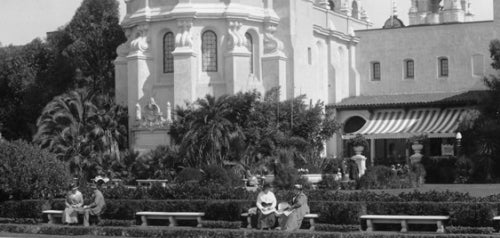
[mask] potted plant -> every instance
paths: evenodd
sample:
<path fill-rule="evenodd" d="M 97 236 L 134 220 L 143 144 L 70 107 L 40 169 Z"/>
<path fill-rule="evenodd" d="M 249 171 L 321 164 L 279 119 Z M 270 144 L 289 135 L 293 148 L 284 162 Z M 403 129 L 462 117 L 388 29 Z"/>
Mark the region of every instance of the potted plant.
<path fill-rule="evenodd" d="M 366 138 L 362 135 L 361 134 L 357 134 L 356 136 L 348 140 L 348 145 L 352 146 L 352 147 L 357 155 L 361 154 L 363 152 L 364 148 L 368 147 L 368 142 Z"/>

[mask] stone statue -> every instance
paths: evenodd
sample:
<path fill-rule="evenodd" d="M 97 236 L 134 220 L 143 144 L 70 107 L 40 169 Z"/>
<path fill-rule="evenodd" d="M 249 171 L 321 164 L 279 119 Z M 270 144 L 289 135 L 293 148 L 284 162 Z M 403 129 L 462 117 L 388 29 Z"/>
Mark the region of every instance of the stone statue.
<path fill-rule="evenodd" d="M 145 125 L 151 127 L 158 126 L 162 126 L 165 120 L 163 119 L 162 114 L 159 107 L 155 101 L 151 96 L 149 103 L 144 107 L 143 116 L 144 122 L 147 124 Z"/>
<path fill-rule="evenodd" d="M 136 121 L 140 121 L 142 120 L 142 116 L 141 107 L 139 103 L 137 103 L 136 106 Z"/>

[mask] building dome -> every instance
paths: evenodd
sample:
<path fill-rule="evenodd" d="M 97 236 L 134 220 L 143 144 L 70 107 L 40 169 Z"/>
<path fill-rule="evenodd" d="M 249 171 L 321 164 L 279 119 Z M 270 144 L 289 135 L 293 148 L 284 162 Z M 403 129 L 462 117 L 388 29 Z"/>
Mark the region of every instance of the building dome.
<path fill-rule="evenodd" d="M 401 20 L 395 15 L 388 18 L 384 24 L 383 28 L 385 29 L 400 28 L 405 27 L 405 26 L 402 20 Z"/>

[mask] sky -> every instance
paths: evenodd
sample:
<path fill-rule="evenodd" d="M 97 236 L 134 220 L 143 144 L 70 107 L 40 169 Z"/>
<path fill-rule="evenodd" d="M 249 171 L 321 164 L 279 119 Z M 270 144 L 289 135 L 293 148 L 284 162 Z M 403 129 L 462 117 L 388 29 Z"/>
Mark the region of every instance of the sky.
<path fill-rule="evenodd" d="M 83 0 L 0 0 L 0 43 L 4 46 L 11 44 L 16 45 L 22 45 L 28 43 L 38 37 L 44 39 L 47 32 L 53 31 L 68 23 Z M 367 10 L 369 18 L 374 24 L 374 28 L 381 28 L 386 19 L 389 17 L 392 11 L 392 0 L 362 0 L 364 8 Z M 476 15 L 474 20 L 489 20 L 493 19 L 493 15 L 492 0 L 472 0 L 472 5 L 473 13 Z M 396 0 L 397 4 L 399 18 L 406 24 L 408 24 L 408 12 L 411 0 Z M 124 0 L 117 0 L 120 4 L 121 19 L 125 12 L 125 5 Z M 298 0 L 289 0 L 292 1 L 300 1 Z"/>

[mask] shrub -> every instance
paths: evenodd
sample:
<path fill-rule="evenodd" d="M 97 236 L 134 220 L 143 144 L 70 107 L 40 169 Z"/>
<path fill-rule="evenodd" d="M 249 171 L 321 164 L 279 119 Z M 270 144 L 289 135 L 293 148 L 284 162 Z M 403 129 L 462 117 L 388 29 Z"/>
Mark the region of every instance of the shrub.
<path fill-rule="evenodd" d="M 209 184 L 218 184 L 226 186 L 231 186 L 232 184 L 231 178 L 229 176 L 227 171 L 223 168 L 216 165 L 211 165 L 204 168 L 204 174 L 203 178 L 200 182 L 204 185 Z"/>
<path fill-rule="evenodd" d="M 314 202 L 309 205 L 311 205 L 311 212 L 319 212 L 319 217 L 318 222 L 322 223 L 333 224 L 359 224 L 359 216 L 367 212 L 364 203 L 340 202 L 322 202 L 314 203 Z"/>
<path fill-rule="evenodd" d="M 242 227 L 242 222 L 240 221 L 230 222 L 232 221 L 216 221 L 208 220 L 205 220 L 201 221 L 201 223 L 204 228 L 210 228 L 215 229 L 213 228 L 230 229 L 238 229 Z"/>
<path fill-rule="evenodd" d="M 495 231 L 496 230 L 492 227 L 468 227 L 452 226 L 448 226 L 450 227 L 446 227 L 446 233 L 457 234 L 493 234 Z"/>
<path fill-rule="evenodd" d="M 134 220 L 114 220 L 104 219 L 100 221 L 99 226 L 113 226 L 124 227 L 128 227 L 132 226 L 136 224 L 136 221 Z"/>
<path fill-rule="evenodd" d="M 198 182 L 202 180 L 203 179 L 203 175 L 199 169 L 193 168 L 184 168 L 177 176 L 175 180 L 176 180 L 177 183 Z"/>
<path fill-rule="evenodd" d="M 352 147 L 361 146 L 365 147 L 363 148 L 368 148 L 368 141 L 363 135 L 359 134 L 356 135 L 356 136 L 352 138 L 347 141 L 347 144 Z"/>
<path fill-rule="evenodd" d="M 213 202 L 209 203 L 204 211 L 205 213 L 205 219 L 210 220 L 235 221 L 241 220 L 241 214 L 244 209 L 242 208 L 242 204 L 237 202 L 229 201 L 224 201 L 220 202 Z"/>
<path fill-rule="evenodd" d="M 364 175 L 359 180 L 358 187 L 362 189 L 383 189 L 408 188 L 412 187 L 410 180 L 411 173 L 409 173 L 405 176 L 401 177 L 397 176 L 389 167 L 385 166 L 374 166 L 376 167 L 369 168 Z"/>
<path fill-rule="evenodd" d="M 159 146 L 151 151 L 137 158 L 133 166 L 133 173 L 135 178 L 142 179 L 167 179 L 172 180 L 171 171 L 174 168 L 176 164 L 181 162 L 180 157 L 177 152 L 172 149 L 168 146 Z"/>
<path fill-rule="evenodd" d="M 315 225 L 315 230 L 318 231 L 337 232 L 353 232 L 360 231 L 361 227 L 358 225 L 345 225 L 327 224 L 319 223 Z"/>
<path fill-rule="evenodd" d="M 297 170 L 293 167 L 282 164 L 278 164 L 277 169 L 274 180 L 274 185 L 276 188 L 287 189 L 292 189 L 294 185 L 298 183 L 300 177 Z"/>
<path fill-rule="evenodd" d="M 0 194 L 10 195 L 17 199 L 35 199 L 47 197 L 56 194 L 62 194 L 69 184 L 71 180 L 68 169 L 64 163 L 56 159 L 55 155 L 39 148 L 24 141 L 19 140 L 11 142 L 0 142 Z M 6 199 L 5 195 L 0 201 Z"/>

